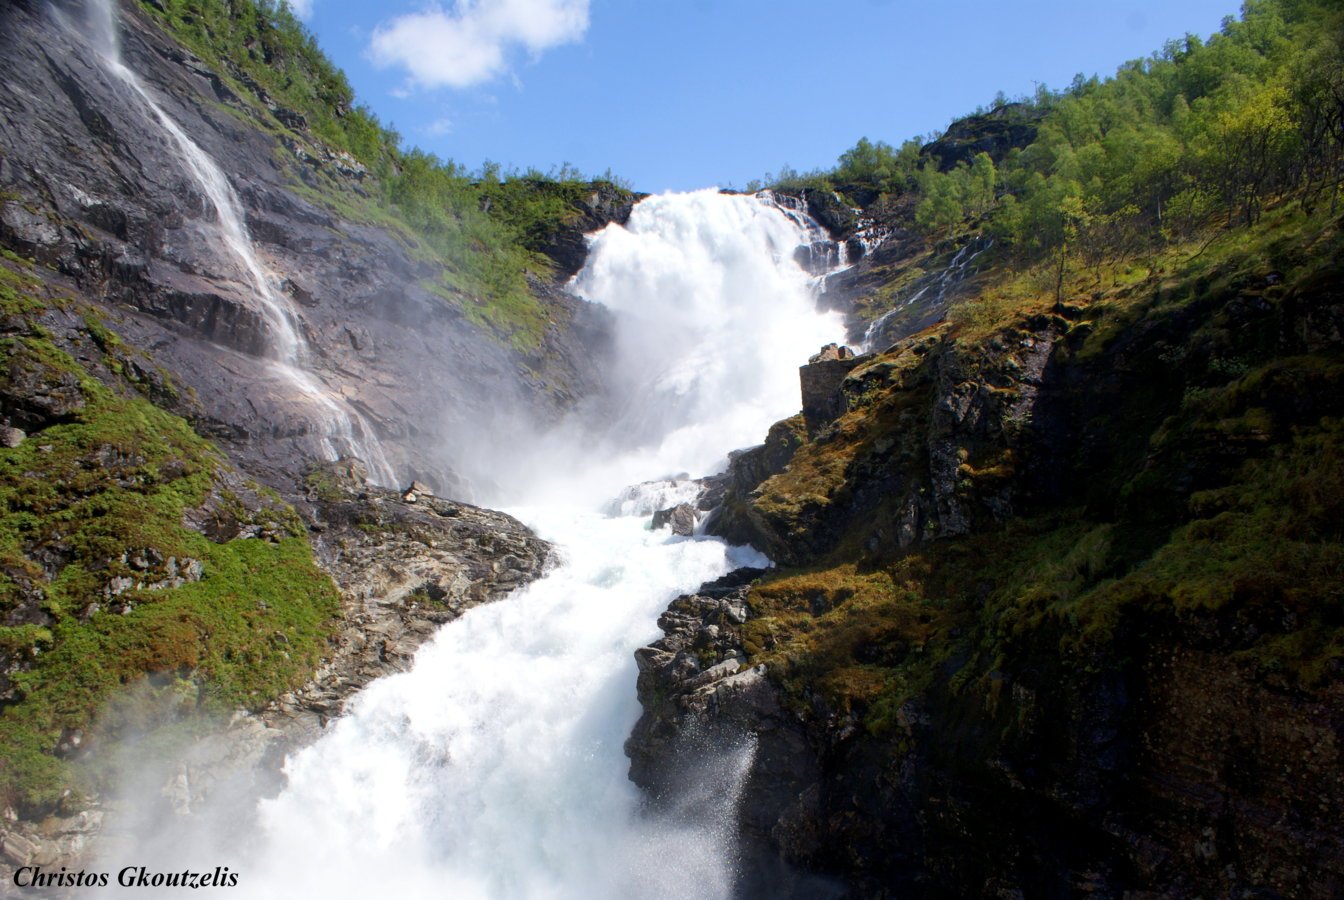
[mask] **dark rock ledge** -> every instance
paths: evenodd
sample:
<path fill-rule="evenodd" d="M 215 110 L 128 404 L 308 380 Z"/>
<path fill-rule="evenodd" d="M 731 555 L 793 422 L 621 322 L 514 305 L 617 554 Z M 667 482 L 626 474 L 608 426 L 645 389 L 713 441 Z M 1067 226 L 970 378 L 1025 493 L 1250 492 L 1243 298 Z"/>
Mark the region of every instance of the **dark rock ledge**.
<path fill-rule="evenodd" d="M 765 666 L 749 666 L 741 628 L 750 615 L 746 594 L 765 569 L 741 568 L 674 600 L 658 621 L 665 636 L 635 652 L 639 671 L 637 691 L 643 712 L 624 748 L 631 761 L 630 778 L 641 788 L 653 808 L 682 814 L 699 812 L 687 806 L 699 797 L 705 804 L 737 803 L 737 896 L 744 898 L 827 898 L 844 896 L 844 887 L 828 877 L 799 870 L 780 856 L 779 846 L 811 848 L 818 842 L 815 825 L 820 806 L 816 785 L 824 776 L 802 720 L 766 675 Z M 720 757 L 750 743 L 753 755 L 745 784 L 731 784 Z"/>

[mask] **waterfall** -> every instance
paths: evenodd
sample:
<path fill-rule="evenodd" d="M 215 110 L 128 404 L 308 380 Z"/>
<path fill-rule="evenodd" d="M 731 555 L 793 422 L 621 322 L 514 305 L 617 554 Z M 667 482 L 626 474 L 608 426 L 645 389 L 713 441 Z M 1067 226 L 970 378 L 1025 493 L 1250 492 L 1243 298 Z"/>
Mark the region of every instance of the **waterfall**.
<path fill-rule="evenodd" d="M 704 473 L 723 461 L 727 450 L 759 441 L 770 424 L 800 408 L 797 367 L 821 344 L 841 337 L 839 317 L 815 311 L 816 280 L 801 270 L 793 253 L 810 235 L 768 199 L 703 192 L 649 197 L 637 205 L 626 227 L 613 225 L 593 238 L 590 259 L 574 285 L 616 316 L 619 348 L 614 375 L 625 387 L 626 403 L 601 447 L 551 462 L 546 478 L 565 490 L 535 484 L 532 503 L 509 510 L 557 546 L 559 564 L 543 578 L 497 603 L 471 609 L 420 648 L 409 671 L 374 682 L 347 704 L 346 712 L 315 743 L 286 760 L 287 786 L 234 835 L 211 833 L 212 849 L 193 857 L 175 822 L 169 849 L 146 841 L 140 855 L 170 865 L 228 863 L 239 875 L 238 896 L 529 898 L 727 898 L 734 884 L 736 802 L 756 749 L 751 734 L 722 745 L 704 759 L 709 777 L 674 812 L 650 814 L 630 780 L 623 745 L 639 715 L 633 651 L 658 636 L 657 620 L 672 598 L 742 565 L 769 565 L 758 552 L 705 537 L 681 538 L 647 527 L 651 507 L 692 498 L 685 482 L 620 490 L 621 485 L 674 471 Z"/>
<path fill-rule="evenodd" d="M 820 229 L 814 221 L 780 207 L 773 196 L 728 195 L 712 190 L 649 197 L 638 204 L 624 227 L 609 227 L 592 237 L 589 261 L 570 286 L 576 293 L 614 312 L 616 348 L 610 376 L 619 410 L 592 447 L 592 424 L 581 456 L 575 459 L 565 446 L 545 445 L 546 458 L 567 458 L 568 478 L 545 477 L 529 486 L 529 496 L 565 494 L 567 501 L 590 502 L 609 498 L 629 484 L 677 473 L 705 474 L 723 468 L 728 451 L 760 442 L 772 423 L 799 410 L 798 366 L 826 342 L 843 340 L 843 326 L 837 315 L 817 313 L 816 295 L 822 280 L 801 268 L 796 252 L 811 245 Z"/>
<path fill-rule="evenodd" d="M 134 862 L 169 870 L 227 865 L 239 875 L 238 896 L 533 898 L 723 898 L 734 888 L 736 802 L 756 751 L 751 734 L 725 742 L 705 760 L 713 783 L 670 812 L 650 814 L 629 779 L 623 745 L 639 714 L 633 651 L 657 636 L 658 617 L 673 597 L 743 565 L 769 565 L 757 551 L 705 537 L 682 538 L 648 529 L 650 507 L 693 496 L 688 480 L 622 492 L 624 486 L 673 473 L 707 474 L 724 465 L 728 451 L 760 441 L 771 424 L 800 408 L 797 369 L 818 346 L 843 338 L 840 318 L 816 311 L 820 277 L 842 257 L 802 267 L 822 231 L 798 208 L 768 194 L 737 197 L 710 191 L 649 197 L 637 205 L 626 226 L 611 226 L 592 238 L 589 261 L 571 287 L 615 317 L 616 412 L 610 421 L 557 432 L 533 466 L 527 504 L 509 510 L 557 546 L 558 566 L 504 601 L 472 609 L 421 647 L 410 670 L 375 682 L 349 701 L 346 711 L 314 744 L 289 756 L 284 789 L 243 817 L 206 809 L 200 820 L 171 820 L 136 847 Z M 237 263 L 270 328 L 275 369 L 323 418 L 326 452 L 354 451 L 387 482 L 392 475 L 366 422 L 335 399 L 303 365 L 309 354 L 298 319 L 250 240 L 236 192 L 219 168 L 121 61 L 110 1 L 86 6 L 86 28 L 107 72 L 137 97 L 213 207 L 221 248 Z"/>
<path fill-rule="evenodd" d="M 892 308 L 871 322 L 865 333 L 862 346 L 865 352 L 883 349 L 892 342 L 886 336 L 888 325 L 899 315 L 909 312 L 911 308 L 929 298 L 923 305 L 933 308 L 940 307 L 946 298 L 947 291 L 976 270 L 971 266 L 978 257 L 993 246 L 993 241 L 976 238 L 961 247 L 954 255 L 948 265 L 939 271 L 916 281 L 903 298 L 897 299 Z"/>
<path fill-rule="evenodd" d="M 83 27 L 79 29 L 108 73 L 130 89 L 177 148 L 185 168 L 204 193 L 216 215 L 216 229 L 226 251 L 240 267 L 270 331 L 272 360 L 267 361 L 284 382 L 309 405 L 322 427 L 321 446 L 329 460 L 347 453 L 358 457 L 368 465 L 372 481 L 389 486 L 396 485 L 394 473 L 369 423 L 361 414 L 338 401 L 303 365 L 310 352 L 291 303 L 276 286 L 279 280 L 260 260 L 246 227 L 238 195 L 216 162 L 167 114 L 138 76 L 121 61 L 115 0 L 89 0 L 83 11 Z"/>

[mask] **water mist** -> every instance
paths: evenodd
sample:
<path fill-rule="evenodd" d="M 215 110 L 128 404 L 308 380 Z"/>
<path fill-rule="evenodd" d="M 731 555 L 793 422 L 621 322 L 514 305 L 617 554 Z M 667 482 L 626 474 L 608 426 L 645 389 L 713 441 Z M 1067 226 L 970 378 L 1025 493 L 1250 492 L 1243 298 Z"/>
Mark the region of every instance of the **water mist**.
<path fill-rule="evenodd" d="M 104 869 L 134 862 L 167 871 L 228 865 L 240 878 L 231 896 L 530 898 L 728 897 L 735 879 L 735 803 L 756 747 L 750 734 L 724 740 L 711 753 L 716 795 L 649 814 L 628 777 L 623 745 L 639 714 L 633 651 L 657 636 L 657 618 L 673 597 L 742 565 L 769 565 L 758 552 L 705 537 L 681 538 L 648 528 L 649 511 L 688 490 L 683 482 L 620 492 L 627 485 L 672 473 L 708 474 L 724 463 L 728 451 L 761 441 L 769 425 L 799 408 L 797 367 L 823 343 L 842 339 L 839 319 L 816 312 L 815 279 L 795 262 L 797 249 L 814 245 L 816 226 L 784 213 L 771 198 L 702 192 L 651 197 L 637 205 L 626 227 L 612 226 L 592 238 L 590 259 L 572 289 L 612 311 L 616 324 L 613 370 L 617 415 L 603 423 L 581 420 L 529 440 L 491 446 L 480 467 L 526 499 L 508 510 L 556 545 L 557 567 L 504 601 L 472 609 L 420 648 L 410 671 L 374 682 L 347 703 L 346 714 L 284 764 L 285 785 L 276 796 L 240 807 L 238 795 L 149 825 L 121 824 L 133 837 L 110 846 Z M 221 239 L 246 276 L 274 335 L 274 366 L 328 418 L 327 451 L 354 451 L 387 473 L 366 424 L 333 399 L 302 366 L 307 352 L 297 321 L 247 236 L 235 192 L 213 161 L 185 135 L 125 65 L 110 38 L 98 46 L 108 72 L 130 89 L 180 150 L 183 164 L 214 206 Z M 111 36 L 109 3 L 90 7 L 107 19 L 93 34 Z"/>
<path fill-rule="evenodd" d="M 623 484 L 670 471 L 705 473 L 731 449 L 760 440 L 769 424 L 798 410 L 797 366 L 823 342 L 839 338 L 841 323 L 816 312 L 812 281 L 793 256 L 809 236 L 768 199 L 702 192 L 648 198 L 637 206 L 626 227 L 612 226 L 593 238 L 589 263 L 574 281 L 577 291 L 617 313 L 616 380 L 623 385 L 623 410 L 601 447 L 569 451 L 573 464 L 558 466 L 530 486 L 535 503 L 509 510 L 557 545 L 561 563 L 552 573 L 503 602 L 471 610 L 420 650 L 411 671 L 370 685 L 322 739 L 287 761 L 288 788 L 259 809 L 263 848 L 245 868 L 270 891 L 284 888 L 293 859 L 310 860 L 304 889 L 342 896 L 395 892 L 416 896 L 436 891 L 459 897 L 727 897 L 733 888 L 734 803 L 755 746 L 749 734 L 715 749 L 719 802 L 682 804 L 683 814 L 644 815 L 621 748 L 639 714 L 632 651 L 657 635 L 656 620 L 672 597 L 739 566 L 769 564 L 759 553 L 706 538 L 678 538 L 647 528 L 648 505 L 628 493 L 626 503 L 600 511 Z"/>

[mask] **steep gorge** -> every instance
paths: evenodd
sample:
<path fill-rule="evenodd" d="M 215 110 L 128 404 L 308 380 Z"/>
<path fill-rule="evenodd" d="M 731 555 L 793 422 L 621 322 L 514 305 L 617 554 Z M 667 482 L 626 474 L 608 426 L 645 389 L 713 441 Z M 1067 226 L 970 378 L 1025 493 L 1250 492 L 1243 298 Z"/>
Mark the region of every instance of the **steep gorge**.
<path fill-rule="evenodd" d="M 284 755 L 327 735 L 293 762 L 291 789 L 265 809 L 269 851 L 253 858 L 273 888 L 319 824 L 331 890 L 348 890 L 367 861 L 398 866 L 397 884 L 414 894 L 450 879 L 493 893 L 795 896 L 1333 895 L 1344 882 L 1340 601 L 1344 315 L 1338 214 L 1275 197 L 1258 227 L 1183 240 L 1070 277 L 1048 287 L 998 247 L 983 220 L 932 238 L 916 227 L 912 197 L 851 184 L 750 199 L 706 194 L 649 200 L 592 265 L 584 233 L 631 220 L 635 196 L 597 183 L 579 194 L 538 183 L 573 206 L 537 244 L 550 258 L 527 282 L 546 323 L 536 339 L 497 324 L 448 259 L 377 203 L 376 175 L 236 70 L 216 70 L 169 37 L 144 7 L 122 7 L 124 58 L 171 118 L 229 175 L 257 253 L 292 309 L 312 377 L 377 436 L 402 493 L 367 484 L 368 467 L 336 455 L 323 422 L 274 368 L 275 331 L 239 264 L 218 251 L 217 209 L 153 118 L 39 2 L 0 9 L 0 228 L 4 350 L 3 704 L 8 821 L 0 848 L 13 865 L 79 859 L 103 816 L 96 798 L 70 793 L 70 770 L 119 737 L 190 714 L 252 709 L 181 771 L 150 817 L 196 812 L 235 770 L 271 780 Z M 639 527 L 649 513 L 684 534 L 707 512 L 709 533 L 762 550 L 779 568 L 737 570 L 673 601 L 659 622 L 665 637 L 636 653 L 642 716 L 624 749 L 653 812 L 637 816 L 616 746 L 633 719 L 628 648 L 670 593 L 760 556 Z M 963 121 L 920 153 L 944 170 L 984 150 L 996 163 L 1032 144 L 1041 113 L 1002 109 Z M 562 548 L 560 555 L 515 519 L 449 499 L 544 486 L 589 503 L 628 479 L 677 476 L 628 490 L 606 518 L 521 508 Z M 817 304 L 843 313 L 858 356 L 831 346 L 802 368 L 802 412 L 765 430 L 769 418 L 795 408 L 792 384 L 758 384 L 753 373 L 841 335 L 812 315 L 789 253 L 812 275 L 826 275 Z M 578 407 L 604 426 L 582 455 L 520 449 Z M 714 238 L 659 270 L 636 244 L 676 240 L 691 219 Z M 434 633 L 421 680 L 381 681 L 338 730 L 327 727 L 361 687 L 402 669 Z M 116 727 L 94 720 L 95 707 L 146 672 L 150 696 L 131 700 Z M 680 474 L 760 436 L 700 491 Z M 446 633 L 439 627 L 548 573 L 534 588 Z M 403 773 L 433 773 L 405 805 L 386 805 Z M 88 649 L 127 660 L 88 674 L 68 660 Z M 595 705 L 543 705 L 556 683 Z M 490 455 L 513 462 L 519 484 L 498 484 Z M 567 475 L 559 486 L 529 470 L 541 456 Z M 683 279 L 657 304 L 646 299 L 669 271 Z M 432 711 L 445 683 L 453 685 L 451 716 Z M 579 598 L 622 607 L 573 616 Z M 684 879 L 664 863 L 675 850 L 694 874 Z M 352 842 L 348 825 L 368 821 L 372 837 Z M 67 681 L 93 686 L 75 703 Z"/>

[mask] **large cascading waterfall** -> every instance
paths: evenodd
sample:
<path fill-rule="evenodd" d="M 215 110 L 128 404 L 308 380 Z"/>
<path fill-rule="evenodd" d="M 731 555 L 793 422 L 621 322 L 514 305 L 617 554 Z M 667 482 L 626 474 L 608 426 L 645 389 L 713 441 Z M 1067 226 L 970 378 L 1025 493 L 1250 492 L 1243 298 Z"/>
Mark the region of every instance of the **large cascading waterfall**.
<path fill-rule="evenodd" d="M 524 482 L 531 503 L 538 497 L 584 503 L 613 498 L 622 487 L 653 477 L 714 472 L 725 464 L 727 451 L 759 443 L 772 423 L 799 410 L 798 367 L 825 342 L 844 340 L 839 318 L 817 313 L 816 293 L 823 280 L 802 269 L 799 250 L 813 246 L 819 227 L 766 192 L 756 197 L 704 191 L 650 197 L 638 203 L 624 227 L 610 227 L 592 237 L 589 261 L 570 286 L 576 293 L 613 311 L 616 321 L 616 345 L 609 379 L 618 410 L 602 429 L 585 420 L 579 436 L 566 429 L 540 442 L 530 469 L 542 476 Z M 555 477 L 554 469 L 568 469 L 566 478 Z M 563 460 L 563 466 L 546 466 L 547 461 Z"/>
<path fill-rule="evenodd" d="M 710 898 L 731 896 L 734 878 L 735 800 L 755 750 L 750 734 L 712 754 L 678 812 L 644 813 L 622 747 L 639 714 L 633 651 L 657 635 L 657 619 L 671 598 L 739 566 L 768 564 L 757 552 L 705 537 L 682 538 L 648 528 L 648 510 L 667 485 L 610 502 L 621 483 L 673 471 L 704 472 L 723 460 L 726 450 L 760 440 L 769 424 L 799 409 L 797 368 L 818 345 L 841 338 L 841 321 L 816 312 L 813 281 L 799 268 L 793 253 L 808 235 L 767 199 L 705 192 L 649 197 L 637 206 L 627 227 L 611 226 L 593 239 L 589 263 L 575 283 L 587 296 L 614 308 L 620 333 L 619 376 L 627 388 L 625 413 L 617 429 L 631 439 L 558 462 L 534 489 L 538 504 L 510 510 L 558 546 L 559 565 L 547 576 L 503 601 L 470 610 L 421 648 L 410 671 L 375 682 L 350 701 L 344 715 L 317 742 L 286 760 L 287 786 L 232 843 L 191 856 L 175 826 L 168 846 L 145 843 L 142 852 L 174 865 L 229 862 L 241 875 L 237 894 L 267 898 L 296 892 L 325 897 L 585 898 Z"/>
<path fill-rule="evenodd" d="M 331 460 L 347 454 L 357 456 L 369 466 L 370 478 L 379 484 L 395 485 L 395 475 L 370 424 L 356 411 L 346 407 L 303 365 L 309 352 L 292 305 L 277 287 L 277 278 L 262 262 L 246 228 L 238 195 L 221 169 L 164 110 L 141 80 L 121 59 L 116 0 L 87 0 L 78 30 L 96 52 L 106 72 L 132 91 L 178 150 L 182 162 L 215 211 L 217 233 L 230 261 L 238 266 L 268 326 L 271 341 L 269 365 L 318 422 L 323 451 Z"/>

